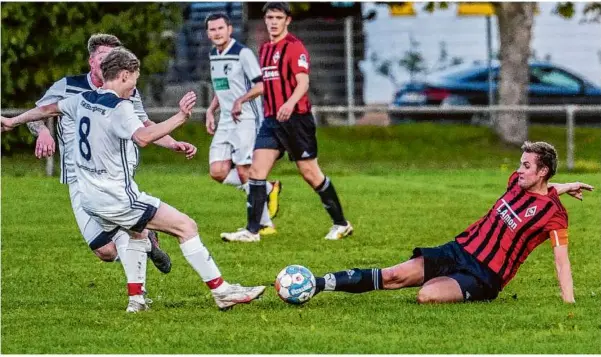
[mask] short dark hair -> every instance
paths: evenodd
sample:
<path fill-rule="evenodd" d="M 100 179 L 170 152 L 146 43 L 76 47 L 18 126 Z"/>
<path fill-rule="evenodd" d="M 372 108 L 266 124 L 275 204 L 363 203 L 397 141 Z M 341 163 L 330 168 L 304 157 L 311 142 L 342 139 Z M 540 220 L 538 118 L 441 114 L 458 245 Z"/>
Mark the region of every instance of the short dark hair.
<path fill-rule="evenodd" d="M 289 4 L 286 2 L 268 2 L 263 6 L 262 10 L 264 14 L 268 11 L 271 10 L 280 11 L 284 13 L 288 16 L 291 16 L 291 10 Z"/>
<path fill-rule="evenodd" d="M 216 13 L 210 13 L 205 19 L 205 29 L 208 30 L 208 25 L 209 21 L 214 21 L 219 19 L 223 19 L 225 22 L 227 26 L 231 26 L 232 24 L 230 19 L 229 16 L 222 12 L 218 12 Z"/>
<path fill-rule="evenodd" d="M 536 164 L 539 169 L 543 167 L 543 166 L 548 168 L 548 173 L 544 179 L 548 180 L 553 176 L 554 176 L 557 170 L 557 153 L 555 148 L 551 144 L 544 142 L 534 142 L 526 141 L 521 147 L 522 151 L 526 153 L 533 153 L 537 154 L 537 160 Z"/>
<path fill-rule="evenodd" d="M 98 48 L 98 47 L 102 46 L 113 47 L 113 48 L 123 46 L 120 40 L 116 36 L 108 34 L 98 33 L 94 34 L 89 38 L 87 47 L 90 56 L 94 54 Z"/>
<path fill-rule="evenodd" d="M 140 62 L 136 56 L 130 51 L 124 47 L 116 47 L 105 57 L 100 66 L 103 78 L 105 82 L 116 79 L 121 71 L 125 70 L 129 72 L 134 72 L 140 69 Z"/>

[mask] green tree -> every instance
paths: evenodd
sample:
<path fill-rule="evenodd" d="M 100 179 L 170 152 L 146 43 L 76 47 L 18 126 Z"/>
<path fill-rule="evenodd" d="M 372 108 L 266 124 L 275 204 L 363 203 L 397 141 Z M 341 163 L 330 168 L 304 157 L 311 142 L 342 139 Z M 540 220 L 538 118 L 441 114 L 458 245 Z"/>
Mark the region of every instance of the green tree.
<path fill-rule="evenodd" d="M 1 48 L 2 61 L 1 86 L 2 94 L 1 103 L 2 107 L 30 107 L 50 84 L 66 75 L 84 73 L 88 70 L 87 40 L 91 34 L 100 32 L 114 34 L 139 57 L 142 63 L 142 82 L 145 74 L 163 72 L 168 60 L 171 41 L 163 36 L 166 31 L 176 30 L 181 22 L 181 10 L 178 4 L 170 3 L 104 3 L 61 2 L 57 3 L 3 3 L 1 10 Z"/>
<path fill-rule="evenodd" d="M 88 72 L 87 40 L 91 34 L 100 32 L 114 34 L 140 58 L 142 65 L 140 83 L 139 87 L 144 88 L 145 75 L 164 72 L 170 55 L 172 44 L 169 38 L 163 35 L 179 28 L 182 12 L 180 6 L 174 3 L 130 3 L 60 2 L 56 3 L 3 3 L 1 9 L 1 104 L 3 108 L 30 108 L 34 103 L 53 82 L 65 76 Z M 27 132 L 27 128 L 23 127 L 14 132 L 2 135 L 2 145 L 5 152 L 10 149 L 11 144 L 22 143 L 30 143 L 34 140 Z"/>

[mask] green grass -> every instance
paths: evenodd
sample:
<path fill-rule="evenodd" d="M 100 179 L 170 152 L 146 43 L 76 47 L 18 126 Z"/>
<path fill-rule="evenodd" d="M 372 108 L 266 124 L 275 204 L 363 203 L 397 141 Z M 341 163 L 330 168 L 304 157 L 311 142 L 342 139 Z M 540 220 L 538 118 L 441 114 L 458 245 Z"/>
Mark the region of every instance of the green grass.
<path fill-rule="evenodd" d="M 150 312 L 131 316 L 124 313 L 127 300 L 122 266 L 101 262 L 88 250 L 75 225 L 66 188 L 51 178 L 42 177 L 37 163 L 20 155 L 2 160 L 2 353 L 104 354 L 295 353 L 600 353 L 601 323 L 601 254 L 601 211 L 599 190 L 587 194 L 583 203 L 567 197 L 562 199 L 570 215 L 570 250 L 577 305 L 562 304 L 555 276 L 552 249 L 546 243 L 533 252 L 515 278 L 494 302 L 421 307 L 415 303 L 416 289 L 361 294 L 321 294 L 301 308 L 282 303 L 270 287 L 261 301 L 225 312 L 217 311 L 205 286 L 183 258 L 175 240 L 163 234 L 162 245 L 173 257 L 173 271 L 164 276 L 148 265 L 148 288 L 154 303 Z M 519 150 L 503 149 L 491 138 L 482 138 L 481 128 L 415 126 L 392 128 L 342 128 L 343 138 L 332 129 L 320 131 L 321 163 L 336 185 L 348 218 L 355 224 L 356 234 L 348 240 L 330 242 L 322 239 L 331 224 L 317 197 L 293 171 L 291 163 L 281 163 L 275 173 L 284 183 L 281 212 L 276 221 L 279 233 L 256 244 L 225 244 L 218 239 L 219 233 L 241 227 L 245 220 L 244 196 L 238 190 L 211 182 L 207 177 L 204 145 L 200 157 L 187 163 L 169 154 L 160 156 L 155 148 L 147 149 L 137 181 L 142 189 L 181 209 L 197 221 L 202 237 L 227 279 L 245 284 L 270 283 L 282 267 L 293 263 L 305 265 L 317 274 L 354 267 L 384 267 L 406 260 L 415 246 L 431 246 L 444 243 L 486 212 L 502 192 L 511 169 L 519 159 Z M 577 173 L 559 172 L 554 182 L 580 180 L 601 187 L 601 178 L 591 164 Z M 599 130 L 590 130 L 596 146 L 577 144 L 579 159 L 597 164 Z M 205 140 L 198 130 L 188 127 L 178 134 Z M 562 136 L 553 127 L 548 137 Z M 440 139 L 430 138 L 433 131 Z"/>

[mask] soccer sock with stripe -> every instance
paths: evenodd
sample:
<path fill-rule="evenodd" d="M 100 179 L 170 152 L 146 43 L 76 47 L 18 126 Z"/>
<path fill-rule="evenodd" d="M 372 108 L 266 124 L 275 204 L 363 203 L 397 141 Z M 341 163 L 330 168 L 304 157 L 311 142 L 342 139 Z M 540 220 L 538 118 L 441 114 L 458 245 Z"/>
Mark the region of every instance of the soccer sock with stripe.
<path fill-rule="evenodd" d="M 261 180 L 249 179 L 249 192 L 247 204 L 247 221 L 248 223 L 246 228 L 251 232 L 256 234 L 261 228 L 261 218 L 265 209 L 267 199 L 266 186 L 266 180 Z"/>
<path fill-rule="evenodd" d="M 210 289 L 220 291 L 229 285 L 222 279 L 220 271 L 213 259 L 208 250 L 201 241 L 199 235 L 196 236 L 180 244 L 180 248 L 184 256 L 188 262 Z"/>
<path fill-rule="evenodd" d="M 129 299 L 137 302 L 143 304 L 145 303 L 143 294 L 144 290 L 144 286 L 146 279 L 147 254 L 151 249 L 151 242 L 147 239 L 129 239 L 129 243 L 125 252 L 125 259 L 121 258 L 127 277 L 127 284 Z"/>
<path fill-rule="evenodd" d="M 324 208 L 326 209 L 333 221 L 337 225 L 346 226 L 347 222 L 343 214 L 343 211 L 338 197 L 335 189 L 332 183 L 328 177 L 325 177 L 324 180 L 315 190 L 319 195 L 323 204 Z"/>
<path fill-rule="evenodd" d="M 382 277 L 382 273 L 381 269 L 362 269 L 354 268 L 354 269 L 327 274 L 323 277 L 316 278 L 317 292 L 326 291 L 342 291 L 352 293 L 362 293 L 374 290 L 379 290 L 383 288 Z"/>
<path fill-rule="evenodd" d="M 266 202 L 264 206 L 263 213 L 260 222 L 261 226 L 273 226 L 273 223 L 270 217 L 268 207 Z M 266 181 L 266 194 L 269 195 L 269 194 L 273 188 L 273 185 L 268 181 Z M 247 182 L 240 187 L 244 189 L 247 195 L 248 196 L 250 192 L 249 183 Z"/>

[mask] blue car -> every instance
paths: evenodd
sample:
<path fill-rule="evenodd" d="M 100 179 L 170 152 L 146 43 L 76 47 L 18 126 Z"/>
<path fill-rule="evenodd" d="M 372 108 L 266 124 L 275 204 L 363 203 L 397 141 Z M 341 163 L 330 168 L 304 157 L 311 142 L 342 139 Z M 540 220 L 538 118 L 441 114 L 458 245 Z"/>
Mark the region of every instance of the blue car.
<path fill-rule="evenodd" d="M 400 88 L 395 95 L 391 108 L 432 105 L 488 105 L 488 66 L 482 65 L 458 66 L 448 70 L 432 74 L 426 81 L 409 83 Z M 529 105 L 559 105 L 566 104 L 601 105 L 601 88 L 561 67 L 545 62 L 530 62 L 529 67 L 530 78 L 529 85 Z M 409 120 L 432 119 L 470 119 L 473 115 L 463 114 L 441 114 L 400 114 L 390 112 L 392 123 Z M 499 62 L 493 62 L 493 89 L 496 97 L 500 66 Z M 601 121 L 600 114 L 578 114 L 577 119 L 597 123 Z M 550 114 L 531 114 L 529 119 L 534 120 L 543 116 L 548 119 Z M 565 114 L 557 113 L 556 120 L 565 120 Z"/>

